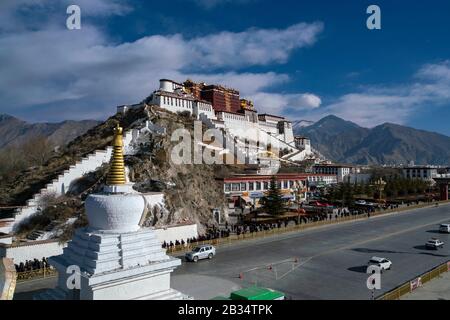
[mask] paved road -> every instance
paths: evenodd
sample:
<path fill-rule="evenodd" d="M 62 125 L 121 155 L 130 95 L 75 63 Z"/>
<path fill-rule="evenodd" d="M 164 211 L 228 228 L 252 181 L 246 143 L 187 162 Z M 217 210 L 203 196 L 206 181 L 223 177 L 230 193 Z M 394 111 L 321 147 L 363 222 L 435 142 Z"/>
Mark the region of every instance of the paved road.
<path fill-rule="evenodd" d="M 197 263 L 184 263 L 173 273 L 172 282 L 173 287 L 198 299 L 207 299 L 217 295 L 226 295 L 241 287 L 256 284 L 280 290 L 293 299 L 371 299 L 371 294 L 366 286 L 366 264 L 371 256 L 383 256 L 393 261 L 393 269 L 382 274 L 382 290 L 375 292 L 379 295 L 450 259 L 450 236 L 437 233 L 438 224 L 450 221 L 450 205 L 442 205 L 437 208 L 433 207 L 375 217 L 364 220 L 332 225 L 264 239 L 253 240 L 218 249 L 215 259 L 201 261 Z M 16 299 L 29 299 L 32 291 L 55 286 L 55 278 L 26 284 L 18 285 Z M 423 245 L 431 237 L 438 237 L 448 245 L 438 251 L 427 251 Z M 272 270 L 267 269 L 272 264 Z M 238 278 L 241 273 L 243 278 Z"/>
<path fill-rule="evenodd" d="M 197 263 L 185 263 L 174 272 L 172 283 L 174 287 L 199 299 L 209 298 L 215 295 L 226 294 L 231 290 L 254 283 L 283 291 L 294 299 L 370 299 L 372 295 L 366 287 L 366 264 L 370 257 L 375 255 L 389 258 L 393 263 L 392 270 L 384 272 L 382 276 L 382 289 L 376 292 L 376 296 L 393 288 L 450 259 L 450 236 L 437 233 L 439 223 L 450 221 L 450 204 L 441 206 L 415 210 L 386 216 L 373 217 L 366 220 L 323 227 L 268 239 L 257 240 L 225 248 L 219 248 L 217 256 L 211 261 L 201 261 Z M 424 243 L 431 237 L 438 237 L 449 245 L 437 251 L 425 250 Z M 298 264 L 293 262 L 296 257 L 300 260 Z M 272 270 L 267 269 L 269 264 L 273 264 Z M 243 278 L 238 278 L 241 273 Z"/>

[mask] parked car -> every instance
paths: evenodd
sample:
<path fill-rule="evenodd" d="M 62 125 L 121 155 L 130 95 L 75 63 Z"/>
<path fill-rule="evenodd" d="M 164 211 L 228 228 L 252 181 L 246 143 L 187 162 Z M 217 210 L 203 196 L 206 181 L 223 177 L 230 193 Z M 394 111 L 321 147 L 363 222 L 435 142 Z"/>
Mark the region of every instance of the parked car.
<path fill-rule="evenodd" d="M 390 270 L 392 265 L 392 262 L 386 258 L 378 257 L 375 256 L 371 258 L 368 263 L 369 266 L 373 265 L 379 267 L 381 272 L 384 270 Z"/>
<path fill-rule="evenodd" d="M 198 260 L 205 259 L 211 259 L 215 256 L 216 252 L 215 248 L 211 245 L 202 245 L 196 247 L 190 252 L 185 255 L 186 260 L 189 261 L 197 262 Z"/>
<path fill-rule="evenodd" d="M 442 233 L 450 233 L 450 224 L 441 224 L 439 228 L 439 232 Z"/>
<path fill-rule="evenodd" d="M 436 238 L 432 238 L 426 242 L 426 248 L 433 249 L 437 250 L 438 248 L 442 248 L 444 244 L 444 242 Z"/>

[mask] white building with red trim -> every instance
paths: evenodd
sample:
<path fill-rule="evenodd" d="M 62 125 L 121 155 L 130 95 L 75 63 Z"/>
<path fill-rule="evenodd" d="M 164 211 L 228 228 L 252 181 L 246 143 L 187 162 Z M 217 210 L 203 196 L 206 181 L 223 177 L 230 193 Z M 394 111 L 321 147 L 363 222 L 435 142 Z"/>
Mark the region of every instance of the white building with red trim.
<path fill-rule="evenodd" d="M 236 203 L 241 199 L 248 204 L 257 206 L 261 198 L 265 196 L 270 187 L 271 175 L 235 175 L 223 179 L 223 189 L 224 193 L 231 203 Z M 298 193 L 301 201 L 306 200 L 306 195 L 310 187 L 316 187 L 320 185 L 327 185 L 337 183 L 337 178 L 335 175 L 327 174 L 293 173 L 280 173 L 275 175 L 283 197 L 287 200 L 297 201 L 297 195 Z"/>

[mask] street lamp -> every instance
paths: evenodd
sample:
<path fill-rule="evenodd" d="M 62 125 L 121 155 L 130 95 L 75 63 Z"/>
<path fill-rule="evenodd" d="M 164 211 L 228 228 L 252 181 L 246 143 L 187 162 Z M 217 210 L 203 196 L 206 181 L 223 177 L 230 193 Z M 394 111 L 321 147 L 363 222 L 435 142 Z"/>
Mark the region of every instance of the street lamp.
<path fill-rule="evenodd" d="M 379 179 L 375 181 L 375 185 L 377 188 L 379 192 L 379 200 L 381 203 L 382 199 L 382 193 L 387 183 L 381 178 L 379 178 Z"/>
<path fill-rule="evenodd" d="M 294 190 L 296 194 L 297 212 L 297 223 L 300 223 L 300 212 L 301 214 L 300 205 L 300 195 L 301 187 L 298 180 L 297 182 L 296 180 Z"/>

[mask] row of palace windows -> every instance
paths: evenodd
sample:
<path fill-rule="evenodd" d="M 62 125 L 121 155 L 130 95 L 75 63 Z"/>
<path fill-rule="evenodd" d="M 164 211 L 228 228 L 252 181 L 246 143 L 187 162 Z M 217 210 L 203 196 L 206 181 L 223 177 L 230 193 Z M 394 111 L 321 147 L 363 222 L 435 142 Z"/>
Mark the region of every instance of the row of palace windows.
<path fill-rule="evenodd" d="M 163 102 L 164 104 L 168 104 L 172 106 L 176 106 L 188 108 L 192 109 L 192 101 L 188 100 L 181 99 L 170 97 L 163 96 Z"/>
<path fill-rule="evenodd" d="M 234 115 L 224 114 L 224 115 L 226 119 L 238 120 L 242 121 L 246 121 L 246 118 L 243 116 Z"/>
<path fill-rule="evenodd" d="M 250 181 L 252 182 L 230 183 L 224 183 L 224 192 L 247 191 L 265 191 L 269 189 L 270 183 L 269 181 L 254 181 L 256 182 Z M 277 182 L 279 189 L 291 189 L 296 188 L 295 181 L 289 180 L 282 180 Z M 301 187 L 304 187 L 304 180 L 298 180 Z"/>
<path fill-rule="evenodd" d="M 163 103 L 167 105 L 182 107 L 192 109 L 193 105 L 193 101 L 176 98 L 171 97 L 163 96 Z M 209 105 L 205 104 L 199 104 L 199 109 L 203 111 L 211 111 L 211 107 Z"/>
<path fill-rule="evenodd" d="M 314 169 L 315 173 L 330 174 L 337 174 L 338 172 L 338 168 L 334 167 L 315 167 Z"/>

